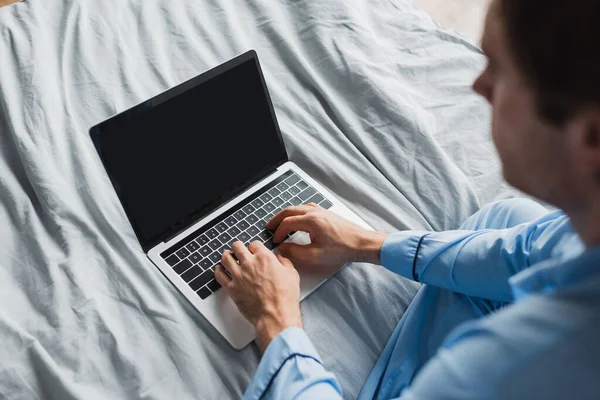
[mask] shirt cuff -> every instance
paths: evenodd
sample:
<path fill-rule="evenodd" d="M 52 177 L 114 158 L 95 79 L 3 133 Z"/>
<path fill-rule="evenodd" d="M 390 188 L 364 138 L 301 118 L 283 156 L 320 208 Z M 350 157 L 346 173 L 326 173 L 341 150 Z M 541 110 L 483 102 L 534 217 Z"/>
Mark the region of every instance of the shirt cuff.
<path fill-rule="evenodd" d="M 270 342 L 261 360 L 254 378 L 244 393 L 243 399 L 260 399 L 284 364 L 295 356 L 299 356 L 311 358 L 322 364 L 322 361 L 313 345 L 303 329 L 296 327 L 290 327 L 283 331 Z"/>
<path fill-rule="evenodd" d="M 422 237 L 431 232 L 425 231 L 401 231 L 390 234 L 385 240 L 380 251 L 380 257 L 381 265 L 387 269 L 393 272 L 409 279 L 413 279 L 413 264 L 415 261 L 416 252 Z"/>

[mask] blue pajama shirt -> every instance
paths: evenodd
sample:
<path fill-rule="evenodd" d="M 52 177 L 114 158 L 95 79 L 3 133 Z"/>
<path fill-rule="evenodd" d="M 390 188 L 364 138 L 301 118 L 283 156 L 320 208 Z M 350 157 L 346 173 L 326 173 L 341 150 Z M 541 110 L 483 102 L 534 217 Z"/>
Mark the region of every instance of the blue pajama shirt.
<path fill-rule="evenodd" d="M 550 213 L 535 202 L 523 199 L 513 199 L 490 204 L 472 216 L 456 231 L 441 232 L 409 231 L 393 233 L 385 240 L 380 253 L 381 264 L 391 271 L 424 284 L 401 319 L 361 391 L 358 399 L 469 399 L 600 398 L 600 248 L 586 249 L 573 231 L 568 218 L 560 211 Z M 244 394 L 244 399 L 335 399 L 343 396 L 335 375 L 328 371 L 304 331 L 298 328 L 288 328 L 272 340 L 262 358 L 255 376 Z"/>

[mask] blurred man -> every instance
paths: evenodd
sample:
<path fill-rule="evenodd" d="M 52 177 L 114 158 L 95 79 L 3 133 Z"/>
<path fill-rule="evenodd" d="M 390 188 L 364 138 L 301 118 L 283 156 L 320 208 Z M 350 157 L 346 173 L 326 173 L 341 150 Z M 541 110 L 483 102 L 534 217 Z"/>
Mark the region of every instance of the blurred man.
<path fill-rule="evenodd" d="M 277 229 L 275 241 L 283 239 L 288 232 L 300 230 L 310 233 L 312 245 L 281 244 L 280 250 L 286 257 L 276 256 L 256 241 L 246 248 L 238 241 L 232 248 L 240 264 L 227 251 L 221 259 L 231 278 L 220 268 L 215 275 L 250 322 L 255 325 L 259 347 L 265 354 L 244 398 L 325 399 L 341 398 L 341 389 L 333 374 L 328 372 L 302 329 L 299 301 L 299 279 L 291 261 L 300 260 L 317 268 L 338 268 L 349 260 L 377 263 L 396 273 L 424 284 L 398 325 L 363 388 L 360 398 L 444 399 L 593 398 L 600 396 L 600 235 L 600 2 L 596 0 L 494 0 L 487 15 L 482 47 L 490 62 L 473 86 L 493 107 L 492 136 L 503 165 L 504 178 L 512 185 L 563 210 L 551 213 L 533 201 L 521 199 L 492 203 L 468 219 L 459 230 L 439 233 L 407 231 L 392 234 L 368 232 L 317 206 L 290 207 L 275 215 L 267 227 Z"/>

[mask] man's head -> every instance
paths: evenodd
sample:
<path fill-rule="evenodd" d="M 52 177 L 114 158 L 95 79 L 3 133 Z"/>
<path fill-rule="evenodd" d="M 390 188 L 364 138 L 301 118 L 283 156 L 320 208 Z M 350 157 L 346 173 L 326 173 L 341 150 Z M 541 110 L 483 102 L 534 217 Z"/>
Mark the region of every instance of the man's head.
<path fill-rule="evenodd" d="M 526 192 L 564 209 L 588 208 L 594 200 L 600 201 L 600 42 L 600 2 L 596 0 L 493 0 L 487 18 L 481 45 L 489 60 L 488 66 L 474 84 L 474 89 L 493 105 L 492 136 L 502 161 L 504 177 L 509 183 Z"/>

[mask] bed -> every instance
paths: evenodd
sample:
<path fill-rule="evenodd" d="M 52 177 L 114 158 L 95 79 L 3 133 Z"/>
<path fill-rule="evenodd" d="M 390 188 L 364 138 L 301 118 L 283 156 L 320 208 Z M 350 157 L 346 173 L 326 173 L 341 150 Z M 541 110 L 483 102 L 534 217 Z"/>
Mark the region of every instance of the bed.
<path fill-rule="evenodd" d="M 29 0 L 0 9 L 0 397 L 10 399 L 56 398 L 62 399 L 146 398 L 211 399 L 239 398 L 250 381 L 261 357 L 255 345 L 236 352 L 182 297 L 143 254 L 89 138 L 87 129 L 100 121 L 253 47 L 258 52 L 290 157 L 375 228 L 386 231 L 409 229 L 451 230 L 487 202 L 514 195 L 503 183 L 489 135 L 489 107 L 469 89 L 485 61 L 477 46 L 457 33 L 444 29 L 409 0 L 104 0 Z M 351 263 L 301 304 L 306 330 L 326 364 L 339 378 L 346 398 L 355 398 L 388 338 L 419 286 L 373 265 Z"/>

